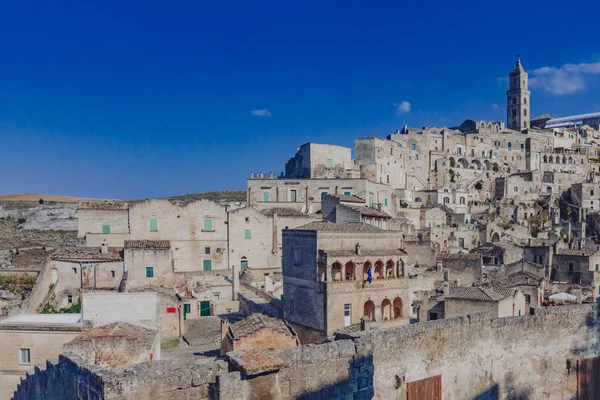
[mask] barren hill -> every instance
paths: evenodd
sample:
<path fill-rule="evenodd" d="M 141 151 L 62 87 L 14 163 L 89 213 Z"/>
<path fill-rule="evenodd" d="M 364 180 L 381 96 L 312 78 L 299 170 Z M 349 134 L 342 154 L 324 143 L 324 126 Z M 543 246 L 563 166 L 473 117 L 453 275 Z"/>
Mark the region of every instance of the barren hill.
<path fill-rule="evenodd" d="M 69 203 L 83 201 L 105 201 L 105 199 L 89 198 L 80 197 L 74 196 L 67 196 L 47 194 L 38 194 L 27 193 L 23 194 L 16 194 L 0 195 L 0 201 L 38 201 L 42 199 L 49 202 L 54 202 Z"/>

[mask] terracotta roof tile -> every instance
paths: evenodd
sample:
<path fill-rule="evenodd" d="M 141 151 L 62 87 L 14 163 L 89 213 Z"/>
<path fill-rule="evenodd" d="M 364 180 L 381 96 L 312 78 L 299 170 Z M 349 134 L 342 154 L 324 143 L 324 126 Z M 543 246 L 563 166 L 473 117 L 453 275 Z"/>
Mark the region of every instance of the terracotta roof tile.
<path fill-rule="evenodd" d="M 255 313 L 229 326 L 229 331 L 234 339 L 236 339 L 250 335 L 264 329 L 268 328 L 284 334 L 292 335 L 292 332 L 284 321 L 280 319 L 267 316 L 262 314 Z"/>
<path fill-rule="evenodd" d="M 79 209 L 100 210 L 128 210 L 128 202 L 79 202 Z"/>
<path fill-rule="evenodd" d="M 170 249 L 170 240 L 124 240 L 124 247 L 127 248 L 152 249 Z"/>
<path fill-rule="evenodd" d="M 356 232 L 386 232 L 381 229 L 377 227 L 368 224 L 360 223 L 349 223 L 339 224 L 328 221 L 315 221 L 301 226 L 294 229 L 299 230 L 311 230 L 329 232 L 351 233 Z"/>
<path fill-rule="evenodd" d="M 272 216 L 275 214 L 282 217 L 301 217 L 306 216 L 306 215 L 297 210 L 291 208 L 281 207 L 271 207 L 273 208 L 268 208 L 261 211 L 262 214 L 266 216 Z"/>
<path fill-rule="evenodd" d="M 51 254 L 51 260 L 60 261 L 73 261 L 71 262 L 84 261 L 109 262 L 116 262 L 123 261 L 120 250 L 109 249 L 107 253 L 103 254 L 100 248 L 83 248 L 68 248 L 58 249 Z"/>
<path fill-rule="evenodd" d="M 450 288 L 450 294 L 446 296 L 446 299 L 472 300 L 477 301 L 498 301 L 507 297 L 511 295 L 510 291 L 500 290 L 501 294 L 493 290 L 480 287 L 462 287 L 456 286 Z"/>

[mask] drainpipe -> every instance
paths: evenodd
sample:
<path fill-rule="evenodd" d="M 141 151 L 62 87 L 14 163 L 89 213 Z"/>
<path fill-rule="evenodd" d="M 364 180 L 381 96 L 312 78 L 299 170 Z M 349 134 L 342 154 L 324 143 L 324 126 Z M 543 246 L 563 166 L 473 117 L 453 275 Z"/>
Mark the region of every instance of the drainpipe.
<path fill-rule="evenodd" d="M 307 187 L 306 185 L 305 190 L 305 200 L 306 212 L 308 215 L 309 205 L 308 187 L 308 185 Z"/>

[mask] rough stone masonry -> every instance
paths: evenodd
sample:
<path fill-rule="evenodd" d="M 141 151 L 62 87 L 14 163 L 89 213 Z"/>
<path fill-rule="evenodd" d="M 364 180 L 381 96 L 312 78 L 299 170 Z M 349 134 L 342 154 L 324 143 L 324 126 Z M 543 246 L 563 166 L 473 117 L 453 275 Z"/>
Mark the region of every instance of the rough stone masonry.
<path fill-rule="evenodd" d="M 244 358 L 244 353 L 229 353 L 226 361 L 176 368 L 168 361 L 147 362 L 110 371 L 88 363 L 72 354 L 63 354 L 57 362 L 48 362 L 44 369 L 38 368 L 21 382 L 14 396 L 15 400 L 32 399 L 220 399 L 224 400 L 269 399 L 407 399 L 407 387 L 413 382 L 440 375 L 442 399 L 554 399 L 599 398 L 592 385 L 578 385 L 578 381 L 598 379 L 598 371 L 582 368 L 587 361 L 598 356 L 599 326 L 597 304 L 581 305 L 535 309 L 535 315 L 495 319 L 488 319 L 481 314 L 353 334 L 325 344 L 303 346 L 266 353 L 264 360 L 254 354 L 252 359 Z"/>

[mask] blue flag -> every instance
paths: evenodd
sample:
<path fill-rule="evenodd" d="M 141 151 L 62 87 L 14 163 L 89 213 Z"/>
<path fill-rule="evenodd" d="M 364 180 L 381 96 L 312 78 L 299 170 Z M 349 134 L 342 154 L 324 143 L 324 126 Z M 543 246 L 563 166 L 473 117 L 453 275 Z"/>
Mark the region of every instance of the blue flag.
<path fill-rule="evenodd" d="M 371 265 L 368 271 L 367 277 L 367 281 L 370 283 L 372 283 L 374 271 L 374 267 Z"/>

